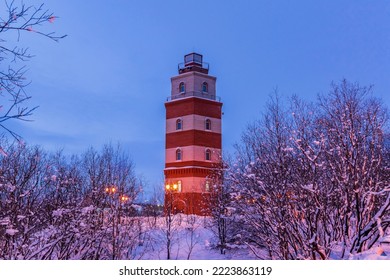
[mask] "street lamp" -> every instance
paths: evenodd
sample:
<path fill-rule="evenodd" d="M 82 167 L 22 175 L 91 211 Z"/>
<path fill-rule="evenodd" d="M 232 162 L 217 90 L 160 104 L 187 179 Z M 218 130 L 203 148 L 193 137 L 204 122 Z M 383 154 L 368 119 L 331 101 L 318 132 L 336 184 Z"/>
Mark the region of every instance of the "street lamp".
<path fill-rule="evenodd" d="M 106 193 L 111 195 L 115 194 L 117 190 L 115 186 L 109 186 L 111 187 L 106 187 L 105 190 Z"/>
<path fill-rule="evenodd" d="M 127 202 L 129 199 L 130 198 L 126 195 L 121 195 L 120 198 L 120 202 L 123 203 Z"/>
<path fill-rule="evenodd" d="M 168 203 L 166 203 L 166 210 L 168 215 L 170 215 L 172 211 L 175 212 L 176 208 L 175 206 L 174 208 L 174 193 L 177 193 L 181 191 L 181 181 L 176 181 L 178 182 L 171 183 L 167 183 L 165 186 L 166 194 L 167 194 L 166 198 Z"/>
<path fill-rule="evenodd" d="M 116 255 L 116 243 L 117 229 L 118 231 L 116 220 L 116 211 L 114 195 L 116 194 L 117 190 L 118 189 L 114 186 L 109 186 L 105 188 L 105 193 L 111 197 L 110 204 L 111 209 L 112 213 L 112 242 L 113 250 L 112 259 L 115 259 Z"/>
<path fill-rule="evenodd" d="M 118 235 L 119 229 L 118 227 L 121 222 L 120 211 L 121 213 L 121 206 L 128 201 L 129 201 L 129 196 L 126 195 L 122 193 L 123 194 L 118 194 L 118 196 L 116 196 L 118 189 L 116 186 L 112 185 L 113 186 L 108 186 L 104 189 L 105 193 L 111 197 L 111 202 L 110 204 L 113 216 L 112 224 L 113 244 L 113 259 L 117 258 L 116 257 L 116 250 L 117 248 L 116 239 Z M 118 205 L 117 198 L 119 202 L 119 208 Z"/>
<path fill-rule="evenodd" d="M 171 249 L 170 247 L 172 235 L 172 222 L 173 224 L 172 210 L 174 210 L 173 203 L 173 193 L 177 192 L 178 190 L 178 186 L 177 182 L 172 184 L 168 183 L 165 186 L 166 193 L 165 200 L 166 200 L 165 207 L 165 216 L 167 227 L 166 231 L 167 245 L 167 259 L 171 259 Z"/>
<path fill-rule="evenodd" d="M 178 189 L 178 183 L 177 185 L 176 183 L 171 185 L 169 184 L 166 185 L 166 190 L 171 193 L 172 192 L 176 192 Z"/>

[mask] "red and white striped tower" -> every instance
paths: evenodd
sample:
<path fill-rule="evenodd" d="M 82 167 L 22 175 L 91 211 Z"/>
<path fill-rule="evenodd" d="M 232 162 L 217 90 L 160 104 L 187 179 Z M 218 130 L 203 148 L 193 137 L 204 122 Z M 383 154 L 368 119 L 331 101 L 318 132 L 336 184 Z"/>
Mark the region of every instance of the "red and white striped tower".
<path fill-rule="evenodd" d="M 191 214 L 206 215 L 210 214 L 209 201 L 211 183 L 207 178 L 220 159 L 222 144 L 221 126 L 222 104 L 216 94 L 216 77 L 208 75 L 209 69 L 208 64 L 203 62 L 203 56 L 194 52 L 184 57 L 185 62 L 178 65 L 178 75 L 171 78 L 171 95 L 165 104 L 166 110 L 166 157 L 164 173 L 165 177 L 165 209 L 171 211 Z"/>

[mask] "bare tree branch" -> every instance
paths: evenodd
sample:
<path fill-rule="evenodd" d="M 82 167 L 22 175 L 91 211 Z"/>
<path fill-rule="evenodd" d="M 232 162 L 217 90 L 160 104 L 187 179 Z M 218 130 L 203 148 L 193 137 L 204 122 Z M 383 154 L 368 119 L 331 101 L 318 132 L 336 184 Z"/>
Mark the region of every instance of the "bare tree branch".
<path fill-rule="evenodd" d="M 15 32 L 17 36 L 16 43 L 11 43 L 4 39 L 0 39 L 0 99 L 0 128 L 6 133 L 18 140 L 22 137 L 7 127 L 6 122 L 11 119 L 26 121 L 31 119 L 28 119 L 38 107 L 37 106 L 30 108 L 26 103 L 31 97 L 24 90 L 29 84 L 26 78 L 26 66 L 18 63 L 24 63 L 30 60 L 34 56 L 28 52 L 28 48 L 20 47 L 21 34 L 25 32 L 37 34 L 57 42 L 67 36 L 65 35 L 57 35 L 53 32 L 47 32 L 42 30 L 42 26 L 48 23 L 53 23 L 58 17 L 48 10 L 44 8 L 44 4 L 27 6 L 22 2 L 18 5 L 13 1 L 5 1 L 6 17 L 4 18 L 0 17 L 0 35 L 7 32 Z"/>

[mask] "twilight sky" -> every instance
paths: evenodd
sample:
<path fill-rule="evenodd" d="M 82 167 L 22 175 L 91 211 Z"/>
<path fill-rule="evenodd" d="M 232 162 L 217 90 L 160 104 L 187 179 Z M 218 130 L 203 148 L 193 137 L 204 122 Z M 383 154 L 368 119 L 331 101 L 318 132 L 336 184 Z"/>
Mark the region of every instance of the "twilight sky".
<path fill-rule="evenodd" d="M 36 56 L 27 64 L 29 69 L 27 76 L 32 82 L 27 91 L 33 97 L 30 106 L 40 106 L 33 116 L 33 122 L 14 122 L 8 124 L 30 144 L 38 144 L 52 151 L 62 148 L 68 154 L 84 152 L 90 146 L 97 148 L 108 142 L 119 143 L 130 153 L 136 165 L 136 171 L 147 179 L 151 187 L 161 184 L 163 180 L 165 128 L 165 100 L 170 94 L 170 77 L 177 74 L 177 64 L 183 61 L 184 55 L 193 51 L 203 54 L 203 59 L 210 64 L 210 74 L 217 77 L 217 94 L 223 101 L 223 149 L 229 152 L 248 123 L 259 117 L 271 92 L 277 87 L 282 96 L 296 95 L 313 101 L 318 93 L 329 91 L 331 81 L 337 82 L 344 78 L 362 85 L 374 85 L 375 96 L 380 97 L 390 108 L 390 1 L 337 0 L 332 1 L 218 0 L 198 0 L 194 1 L 166 0 L 66 1 L 45 0 L 45 6 L 60 18 L 46 28 L 68 36 L 59 43 L 37 36 L 22 34 L 21 40 Z M 25 0 L 26 4 L 40 1 Z"/>

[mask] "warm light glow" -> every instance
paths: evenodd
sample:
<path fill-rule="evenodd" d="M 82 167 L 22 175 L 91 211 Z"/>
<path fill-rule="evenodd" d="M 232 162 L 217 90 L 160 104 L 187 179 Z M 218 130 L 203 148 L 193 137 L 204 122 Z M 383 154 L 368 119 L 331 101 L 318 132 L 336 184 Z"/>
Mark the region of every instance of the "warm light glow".
<path fill-rule="evenodd" d="M 106 187 L 105 190 L 106 193 L 110 194 L 114 194 L 116 191 L 116 187 Z"/>
<path fill-rule="evenodd" d="M 179 190 L 179 184 L 181 184 L 181 181 L 177 182 L 179 183 L 175 183 L 170 185 L 171 184 L 165 184 L 167 185 L 165 187 L 166 191 L 171 192 L 175 192 Z"/>
<path fill-rule="evenodd" d="M 122 195 L 120 199 L 122 203 L 123 202 L 125 202 L 130 198 L 128 196 L 124 195 Z"/>

